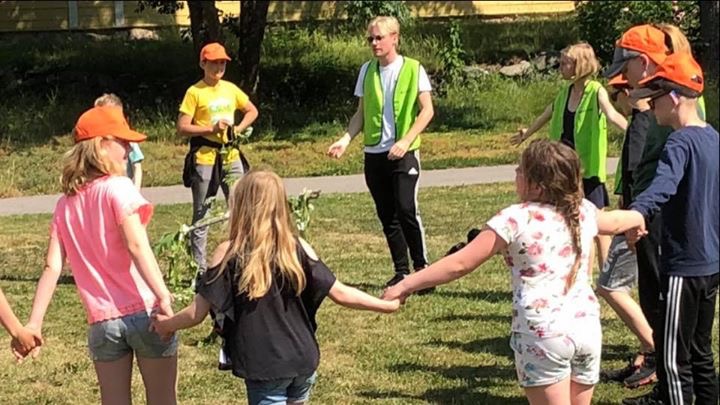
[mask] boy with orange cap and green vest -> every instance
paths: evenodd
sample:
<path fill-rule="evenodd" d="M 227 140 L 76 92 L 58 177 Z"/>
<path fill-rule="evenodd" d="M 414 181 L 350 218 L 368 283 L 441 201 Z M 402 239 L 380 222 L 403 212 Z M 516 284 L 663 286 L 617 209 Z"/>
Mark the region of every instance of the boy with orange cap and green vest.
<path fill-rule="evenodd" d="M 397 51 L 400 27 L 396 17 L 375 17 L 369 24 L 367 40 L 376 59 L 367 62 L 361 67 L 355 89 L 355 96 L 359 98 L 358 109 L 351 119 L 346 133 L 328 149 L 328 156 L 339 158 L 344 153 L 351 140 L 362 131 L 365 149 L 365 180 L 374 201 L 390 251 L 396 274 L 385 284 L 389 286 L 398 283 L 409 273 L 408 249 L 412 260 L 414 270 L 422 270 L 428 263 L 424 231 L 418 209 L 417 193 L 420 170 L 419 152 L 420 134 L 430 122 L 434 113 L 432 103 L 430 81 L 424 69 L 417 60 L 402 56 Z"/>
<path fill-rule="evenodd" d="M 236 148 L 231 146 L 228 132 L 241 133 L 253 123 L 258 115 L 257 109 L 244 92 L 231 82 L 223 80 L 227 62 L 231 60 L 220 43 L 209 43 L 202 48 L 200 54 L 200 65 L 204 73 L 203 78 L 188 89 L 180 106 L 177 127 L 177 133 L 190 138 L 190 151 L 187 155 L 183 177 L 186 186 L 191 187 L 193 199 L 193 223 L 204 218 L 209 208 L 207 199 L 216 195 L 218 188 L 222 188 L 224 195 L 228 196 L 228 186 L 224 180 L 226 176 L 241 176 L 247 168 L 243 164 L 242 153 Z M 190 237 L 192 253 L 202 273 L 206 268 L 207 227 L 199 227 L 192 232 Z M 240 110 L 243 114 L 243 118 L 238 124 L 234 125 L 235 110 Z"/>

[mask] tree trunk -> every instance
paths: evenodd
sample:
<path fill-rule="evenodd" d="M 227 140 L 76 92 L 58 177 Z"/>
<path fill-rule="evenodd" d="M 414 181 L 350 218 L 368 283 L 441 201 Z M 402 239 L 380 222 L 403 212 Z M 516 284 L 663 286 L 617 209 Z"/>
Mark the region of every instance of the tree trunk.
<path fill-rule="evenodd" d="M 214 1 L 189 0 L 187 3 L 189 10 L 191 25 L 191 29 L 193 44 L 196 54 L 199 54 L 201 48 L 206 44 L 212 42 L 222 42 L 219 19 L 219 14 Z"/>
<path fill-rule="evenodd" d="M 259 76 L 259 71 L 261 51 L 261 47 L 264 37 L 269 1 L 241 1 L 241 9 L 240 14 L 238 32 L 239 47 L 237 64 L 239 72 L 239 85 L 249 96 L 254 96 L 256 92 Z"/>
<path fill-rule="evenodd" d="M 701 58 L 706 80 L 718 81 L 718 63 L 720 63 L 719 52 L 720 45 L 718 28 L 719 22 L 719 11 L 720 1 L 700 1 L 700 35 L 702 44 L 701 53 Z"/>

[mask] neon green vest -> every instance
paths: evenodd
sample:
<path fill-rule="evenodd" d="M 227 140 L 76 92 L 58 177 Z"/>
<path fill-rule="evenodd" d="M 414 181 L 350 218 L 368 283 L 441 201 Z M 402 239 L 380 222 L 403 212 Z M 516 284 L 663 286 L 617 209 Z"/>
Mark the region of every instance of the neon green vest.
<path fill-rule="evenodd" d="M 596 81 L 589 81 L 585 87 L 583 95 L 575 113 L 574 126 L 574 135 L 575 149 L 579 156 L 583 171 L 583 178 L 598 177 L 603 184 L 606 180 L 607 138 L 607 119 L 600 109 L 597 94 L 602 85 Z M 564 86 L 554 100 L 550 129 L 550 140 L 560 140 L 563 130 L 563 116 L 571 83 Z"/>
<path fill-rule="evenodd" d="M 399 73 L 393 97 L 393 109 L 395 125 L 395 141 L 400 140 L 408 131 L 416 119 L 418 112 L 418 86 L 420 65 L 419 61 L 403 56 L 403 64 Z M 368 65 L 363 82 L 363 129 L 365 146 L 373 146 L 380 143 L 382 131 L 382 117 L 384 96 L 380 76 L 378 60 L 372 60 Z M 411 151 L 418 149 L 421 142 L 419 134 L 407 150 Z"/>

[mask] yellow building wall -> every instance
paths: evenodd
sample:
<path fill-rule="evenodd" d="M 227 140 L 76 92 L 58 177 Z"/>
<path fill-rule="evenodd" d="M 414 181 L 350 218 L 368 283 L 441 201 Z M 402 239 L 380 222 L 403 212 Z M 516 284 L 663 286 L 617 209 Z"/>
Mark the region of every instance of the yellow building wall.
<path fill-rule="evenodd" d="M 27 31 L 50 30 L 63 30 L 68 28 L 68 1 L 0 1 L 0 31 Z"/>
<path fill-rule="evenodd" d="M 121 5 L 122 11 L 118 18 L 115 1 L 80 1 L 75 2 L 61 1 L 0 1 L 0 31 L 49 31 L 75 29 L 98 29 L 169 26 L 175 25 L 188 26 L 190 22 L 188 9 L 186 4 L 173 15 L 163 15 L 150 8 L 138 13 L 136 1 L 124 1 Z M 408 1 L 408 5 L 415 16 L 423 18 L 437 17 L 490 16 L 565 13 L 574 10 L 574 1 L 541 1 Z M 270 22 L 288 22 L 315 19 L 326 20 L 346 18 L 342 1 L 271 1 L 267 17 Z M 240 1 L 216 1 L 216 5 L 223 15 L 239 16 Z M 77 27 L 70 27 L 71 2 L 76 4 Z"/>

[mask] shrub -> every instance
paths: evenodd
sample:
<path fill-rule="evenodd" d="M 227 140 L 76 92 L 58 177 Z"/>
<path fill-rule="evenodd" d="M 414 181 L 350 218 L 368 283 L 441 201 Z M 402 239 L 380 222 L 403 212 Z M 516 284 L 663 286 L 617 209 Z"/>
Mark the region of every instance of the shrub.
<path fill-rule="evenodd" d="M 577 18 L 578 30 L 582 39 L 587 41 L 593 46 L 596 53 L 601 60 L 608 62 L 612 59 L 615 43 L 625 30 L 635 25 L 647 23 L 671 23 L 679 26 L 693 44 L 699 37 L 699 1 L 577 1 Z"/>
<path fill-rule="evenodd" d="M 405 1 L 389 1 L 367 0 L 355 0 L 345 2 L 345 7 L 348 17 L 348 22 L 352 28 L 363 30 L 371 19 L 377 16 L 391 16 L 396 17 L 402 26 L 410 24 L 412 17 Z"/>

